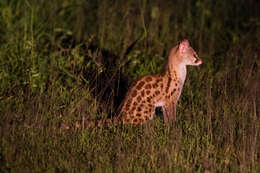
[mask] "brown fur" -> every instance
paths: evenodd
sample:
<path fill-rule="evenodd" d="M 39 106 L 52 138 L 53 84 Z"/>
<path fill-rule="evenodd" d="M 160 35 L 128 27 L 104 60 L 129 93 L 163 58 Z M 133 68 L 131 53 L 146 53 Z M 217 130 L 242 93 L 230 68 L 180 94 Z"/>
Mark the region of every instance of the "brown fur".
<path fill-rule="evenodd" d="M 132 85 L 128 91 L 125 98 L 120 107 L 117 116 L 110 120 L 98 121 L 93 121 L 91 126 L 103 124 L 119 124 L 117 123 L 137 125 L 142 124 L 152 119 L 155 113 L 155 107 L 160 106 L 162 107 L 164 119 L 164 122 L 167 123 L 176 121 L 176 105 L 182 90 L 183 86 L 186 76 L 186 65 L 199 65 L 203 62 L 199 58 L 194 50 L 190 46 L 188 41 L 184 40 L 178 45 L 173 48 L 170 53 L 167 64 L 162 74 L 147 75 L 141 78 Z"/>

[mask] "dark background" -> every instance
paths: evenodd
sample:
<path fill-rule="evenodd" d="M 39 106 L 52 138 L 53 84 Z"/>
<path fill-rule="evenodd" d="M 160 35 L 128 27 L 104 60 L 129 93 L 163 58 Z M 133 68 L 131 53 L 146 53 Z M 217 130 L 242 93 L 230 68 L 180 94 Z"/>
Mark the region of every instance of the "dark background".
<path fill-rule="evenodd" d="M 213 172 L 259 172 L 259 130 L 260 36 L 260 0 L 230 0 L 226 1 L 194 0 L 153 1 L 145 0 L 101 0 L 97 1 L 73 0 L 1 0 L 0 5 L 0 162 L 2 172 L 22 172 L 26 171 L 41 172 L 49 171 L 58 172 L 101 171 L 118 172 L 174 172 L 202 172 L 207 169 Z M 188 39 L 204 63 L 198 67 L 189 67 L 186 82 L 177 109 L 177 122 L 175 127 L 164 126 L 159 111 L 158 116 L 148 127 L 129 128 L 131 127 L 87 130 L 84 125 L 85 120 L 105 118 L 115 113 L 131 83 L 143 75 L 160 72 L 165 64 L 170 49 L 184 39 Z"/>

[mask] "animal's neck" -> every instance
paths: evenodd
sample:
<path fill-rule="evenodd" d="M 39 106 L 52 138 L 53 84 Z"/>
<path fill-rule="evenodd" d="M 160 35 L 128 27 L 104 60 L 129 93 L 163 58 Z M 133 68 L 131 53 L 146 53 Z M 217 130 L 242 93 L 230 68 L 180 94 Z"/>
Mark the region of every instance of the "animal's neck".
<path fill-rule="evenodd" d="M 178 55 L 179 57 L 178 53 L 174 52 L 171 52 L 168 62 L 167 67 L 168 65 L 169 74 L 173 77 L 175 77 L 179 79 L 182 83 L 183 84 L 186 78 L 187 71 L 186 66 L 185 64 L 184 64 L 180 61 Z M 172 76 L 175 75 L 177 76 Z"/>
<path fill-rule="evenodd" d="M 183 83 L 181 84 L 184 84 L 184 80 L 185 82 L 187 72 L 186 65 L 180 64 L 176 65 L 173 65 L 176 67 L 174 68 L 177 74 L 177 78 Z"/>

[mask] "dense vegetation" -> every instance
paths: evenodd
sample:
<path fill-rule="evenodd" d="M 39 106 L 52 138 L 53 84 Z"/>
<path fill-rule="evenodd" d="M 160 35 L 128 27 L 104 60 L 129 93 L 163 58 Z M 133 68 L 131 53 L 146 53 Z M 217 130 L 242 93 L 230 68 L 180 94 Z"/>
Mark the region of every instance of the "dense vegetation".
<path fill-rule="evenodd" d="M 255 0 L 232 0 L 226 1 L 186 0 L 164 1 L 134 0 L 130 1 L 116 0 L 85 1 L 81 0 L 0 0 L 0 160 L 0 172 L 203 172 L 207 170 L 214 172 L 260 172 L 260 126 L 259 108 L 260 98 L 260 2 Z M 164 67 L 169 49 L 183 39 L 189 39 L 192 45 L 204 62 L 201 66 L 188 68 L 188 74 L 182 95 L 177 108 L 177 124 L 168 126 L 163 123 L 160 110 L 154 120 L 141 127 L 124 126 L 88 129 L 83 126 L 86 119 L 105 118 L 114 114 L 127 89 L 133 81 L 145 74 L 158 72 Z"/>

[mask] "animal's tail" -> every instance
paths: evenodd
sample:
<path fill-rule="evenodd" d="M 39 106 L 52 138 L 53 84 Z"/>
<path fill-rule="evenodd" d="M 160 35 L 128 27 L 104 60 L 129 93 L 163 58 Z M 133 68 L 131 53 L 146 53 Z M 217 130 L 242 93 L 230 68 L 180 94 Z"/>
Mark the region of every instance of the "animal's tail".
<path fill-rule="evenodd" d="M 88 128 L 101 127 L 105 127 L 109 126 L 116 125 L 116 126 L 121 124 L 121 122 L 117 117 L 113 117 L 113 118 L 102 119 L 98 120 L 88 120 L 85 122 L 85 126 Z"/>
<path fill-rule="evenodd" d="M 118 126 L 117 125 L 123 124 L 122 123 L 118 117 L 106 118 L 107 119 L 90 120 L 86 120 L 83 116 L 82 120 L 74 122 L 75 123 L 70 124 L 63 122 L 60 123 L 60 128 L 68 130 L 74 128 L 79 129 L 83 129 L 90 128 L 99 127 L 101 128 L 110 126 L 114 125 Z"/>

